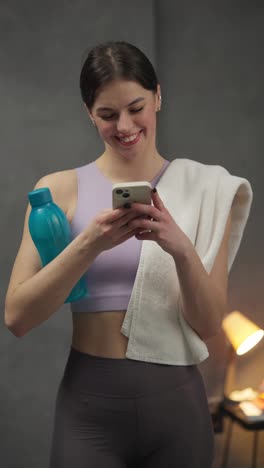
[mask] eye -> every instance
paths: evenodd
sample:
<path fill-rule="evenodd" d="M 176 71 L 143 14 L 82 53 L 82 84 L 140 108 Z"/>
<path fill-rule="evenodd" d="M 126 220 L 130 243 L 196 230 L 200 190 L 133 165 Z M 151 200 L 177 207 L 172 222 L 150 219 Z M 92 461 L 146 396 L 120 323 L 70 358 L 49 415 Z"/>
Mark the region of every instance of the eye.
<path fill-rule="evenodd" d="M 105 115 L 100 117 L 104 120 L 110 120 L 115 117 L 115 114 L 110 114 L 112 115 L 106 115 L 108 116 Z"/>
<path fill-rule="evenodd" d="M 144 109 L 142 108 L 144 107 L 142 107 L 135 109 L 131 109 L 130 112 L 135 113 L 139 112 Z"/>
<path fill-rule="evenodd" d="M 100 116 L 102 119 L 107 121 L 116 118 L 116 114 L 112 113 L 114 114 L 105 115 L 102 115 Z M 130 108 L 130 112 L 133 113 L 137 113 L 141 111 L 145 107 L 139 107 L 141 108 L 131 109 Z"/>

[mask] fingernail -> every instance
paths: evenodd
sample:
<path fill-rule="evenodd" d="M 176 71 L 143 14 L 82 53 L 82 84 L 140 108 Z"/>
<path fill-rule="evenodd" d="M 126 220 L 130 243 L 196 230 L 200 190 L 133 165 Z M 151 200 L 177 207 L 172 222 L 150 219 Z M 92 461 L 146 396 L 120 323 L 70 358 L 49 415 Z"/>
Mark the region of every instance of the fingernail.
<path fill-rule="evenodd" d="M 126 208 L 131 208 L 131 204 L 129 203 L 127 203 L 123 205 L 125 209 Z"/>
<path fill-rule="evenodd" d="M 153 194 L 154 193 L 158 192 L 157 191 L 155 187 L 152 189 Z"/>

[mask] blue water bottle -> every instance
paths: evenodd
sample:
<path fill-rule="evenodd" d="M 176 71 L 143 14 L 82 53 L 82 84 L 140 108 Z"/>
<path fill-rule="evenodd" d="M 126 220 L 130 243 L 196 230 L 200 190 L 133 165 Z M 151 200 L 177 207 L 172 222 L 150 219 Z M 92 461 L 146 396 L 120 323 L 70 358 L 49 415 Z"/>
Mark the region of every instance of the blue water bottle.
<path fill-rule="evenodd" d="M 72 241 L 71 231 L 69 222 L 66 216 L 60 207 L 52 201 L 53 199 L 49 188 L 39 188 L 28 193 L 28 198 L 32 208 L 31 211 L 28 224 L 30 233 L 33 241 L 40 255 L 42 266 L 44 266 L 54 259 L 57 255 L 61 253 L 66 246 Z M 65 303 L 76 301 L 88 295 L 88 291 L 84 276 L 82 276 L 73 288 L 68 297 L 66 298 Z"/>

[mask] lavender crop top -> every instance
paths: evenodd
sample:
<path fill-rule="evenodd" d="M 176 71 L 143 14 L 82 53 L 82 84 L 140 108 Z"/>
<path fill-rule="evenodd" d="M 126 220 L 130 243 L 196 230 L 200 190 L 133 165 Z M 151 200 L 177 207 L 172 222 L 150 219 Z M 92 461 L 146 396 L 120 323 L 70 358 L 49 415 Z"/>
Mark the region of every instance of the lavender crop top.
<path fill-rule="evenodd" d="M 142 241 L 133 237 L 109 250 L 104 251 L 98 255 L 85 274 L 85 277 L 89 291 L 89 296 L 76 302 L 71 303 L 71 312 L 93 312 L 117 310 L 126 310 L 129 302 L 137 271 L 140 255 Z M 76 210 L 71 225 L 72 235 L 74 239 L 81 231 L 85 229 L 92 219 L 101 211 L 112 206 L 112 181 L 106 178 L 93 161 L 92 163 L 76 168 L 78 185 L 78 198 Z M 170 161 L 166 160 L 161 170 L 151 182 L 152 188 L 156 185 L 170 163 Z"/>

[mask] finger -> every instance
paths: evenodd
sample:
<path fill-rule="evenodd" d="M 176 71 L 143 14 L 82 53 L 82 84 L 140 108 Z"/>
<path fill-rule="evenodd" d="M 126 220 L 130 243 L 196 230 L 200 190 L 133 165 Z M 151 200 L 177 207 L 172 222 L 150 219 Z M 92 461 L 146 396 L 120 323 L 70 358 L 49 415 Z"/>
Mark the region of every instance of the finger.
<path fill-rule="evenodd" d="M 152 195 L 152 199 L 155 207 L 161 211 L 161 210 L 165 208 L 165 207 L 160 197 L 156 188 L 154 188 L 151 193 Z"/>
<path fill-rule="evenodd" d="M 136 233 L 135 236 L 138 240 L 150 240 L 154 241 L 156 240 L 156 236 L 155 233 L 151 232 L 144 232 L 140 233 Z"/>
<path fill-rule="evenodd" d="M 120 239 L 121 242 L 123 242 L 135 236 L 139 233 L 139 229 L 138 228 L 134 229 L 132 229 L 132 230 L 128 228 L 128 230 L 126 230 Z"/>
<path fill-rule="evenodd" d="M 141 218 L 141 219 L 136 218 L 127 223 L 130 228 L 141 228 L 142 230 L 147 229 L 145 230 L 150 230 L 156 232 L 158 232 L 158 227 L 159 229 L 158 223 L 154 220 L 145 219 Z"/>
<path fill-rule="evenodd" d="M 101 215 L 101 219 L 103 223 L 112 223 L 128 214 L 128 210 L 127 208 L 119 207 L 121 208 L 110 209 L 106 209 L 104 213 Z"/>
<path fill-rule="evenodd" d="M 142 217 L 144 214 L 147 219 L 148 217 L 157 221 L 161 221 L 161 210 L 159 209 L 154 205 L 141 204 L 137 203 L 132 203 L 132 209 L 140 215 L 141 213 Z"/>
<path fill-rule="evenodd" d="M 123 226 L 127 225 L 130 221 L 137 218 L 138 217 L 138 213 L 137 213 L 132 210 L 124 216 L 113 222 L 112 223 L 114 227 L 118 229 L 122 227 Z"/>

